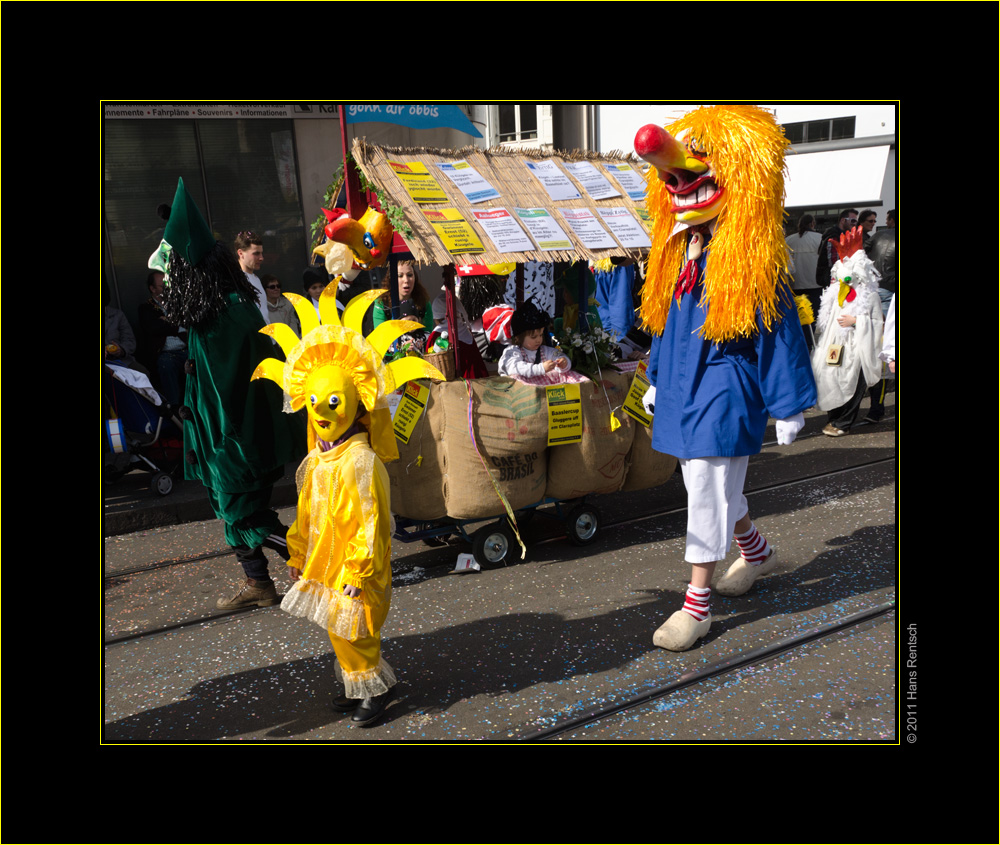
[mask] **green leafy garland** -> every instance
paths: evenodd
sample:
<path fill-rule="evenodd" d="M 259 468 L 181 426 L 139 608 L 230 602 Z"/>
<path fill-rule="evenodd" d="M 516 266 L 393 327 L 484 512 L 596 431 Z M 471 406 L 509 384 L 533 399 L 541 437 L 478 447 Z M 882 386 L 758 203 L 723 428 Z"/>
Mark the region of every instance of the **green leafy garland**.
<path fill-rule="evenodd" d="M 367 180 L 363 172 L 357 166 L 349 152 L 346 159 L 354 168 L 358 176 L 361 190 L 375 194 L 381 207 L 395 230 L 405 239 L 413 237 L 413 232 L 407 221 L 401 208 L 389 202 L 383 191 Z M 332 181 L 324 193 L 324 207 L 331 210 L 345 179 L 345 169 L 343 163 L 334 174 Z M 318 246 L 322 241 L 327 220 L 322 212 L 311 225 L 312 247 Z"/>

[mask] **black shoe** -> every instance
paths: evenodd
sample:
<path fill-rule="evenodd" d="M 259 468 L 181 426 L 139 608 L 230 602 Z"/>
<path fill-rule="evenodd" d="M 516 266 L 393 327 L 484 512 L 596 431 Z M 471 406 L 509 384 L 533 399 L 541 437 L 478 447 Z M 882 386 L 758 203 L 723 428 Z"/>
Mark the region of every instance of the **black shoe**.
<path fill-rule="evenodd" d="M 374 722 L 381 716 L 387 705 L 394 695 L 394 691 L 391 687 L 387 692 L 373 698 L 365 698 L 359 702 L 351 718 L 351 725 L 356 726 L 366 726 Z"/>
<path fill-rule="evenodd" d="M 882 415 L 876 416 L 870 413 L 865 417 L 865 422 L 872 424 L 876 424 L 880 423 L 882 419 Z"/>
<path fill-rule="evenodd" d="M 334 696 L 330 704 L 331 708 L 336 712 L 341 713 L 349 713 L 355 710 L 360 702 L 356 699 L 349 698 L 344 694 L 339 696 Z"/>

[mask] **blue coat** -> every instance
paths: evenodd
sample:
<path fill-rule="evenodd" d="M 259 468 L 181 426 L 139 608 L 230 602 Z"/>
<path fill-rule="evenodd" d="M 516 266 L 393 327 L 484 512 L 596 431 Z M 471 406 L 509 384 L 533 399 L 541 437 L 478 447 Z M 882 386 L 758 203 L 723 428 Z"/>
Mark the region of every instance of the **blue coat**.
<path fill-rule="evenodd" d="M 752 336 L 718 345 L 699 336 L 707 310 L 698 304 L 704 290 L 700 280 L 691 292 L 672 302 L 663 334 L 653 338 L 648 375 L 656 390 L 652 444 L 655 450 L 681 458 L 745 456 L 760 452 L 768 417 L 785 419 L 816 405 L 816 389 L 803 335 L 792 296 L 786 285 L 779 286 L 779 310 L 781 319 L 767 332 L 758 319 L 758 331 Z M 700 259 L 700 276 L 704 272 L 707 250 Z"/>
<path fill-rule="evenodd" d="M 599 314 L 603 328 L 621 338 L 625 337 L 635 322 L 635 311 L 633 301 L 633 287 L 635 275 L 635 265 L 617 266 L 609 272 L 595 271 L 596 293 Z"/>

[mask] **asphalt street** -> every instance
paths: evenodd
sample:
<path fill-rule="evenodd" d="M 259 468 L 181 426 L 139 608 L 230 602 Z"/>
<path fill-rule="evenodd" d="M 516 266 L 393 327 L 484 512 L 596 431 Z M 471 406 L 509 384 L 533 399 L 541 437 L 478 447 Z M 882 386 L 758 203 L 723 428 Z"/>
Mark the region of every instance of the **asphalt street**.
<path fill-rule="evenodd" d="M 796 444 L 778 448 L 771 429 L 763 452 L 751 460 L 746 489 L 753 519 L 780 555 L 779 567 L 742 598 L 713 597 L 713 629 L 691 651 L 676 654 L 653 647 L 652 632 L 682 603 L 689 572 L 684 555 L 685 495 L 679 475 L 657 489 L 589 498 L 601 511 L 601 528 L 594 543 L 579 548 L 566 540 L 563 526 L 544 509 L 522 527 L 528 550 L 525 559 L 470 574 L 452 574 L 464 542 L 437 548 L 395 541 L 393 604 L 383 632 L 384 655 L 399 675 L 398 695 L 380 722 L 368 729 L 353 729 L 327 706 L 336 691 L 332 654 L 325 630 L 273 607 L 213 619 L 215 599 L 232 592 L 241 575 L 232 555 L 169 563 L 225 549 L 221 524 L 204 513 L 204 493 L 194 483 L 181 484 L 168 498 L 143 490 L 149 478 L 136 472 L 105 488 L 103 742 L 327 741 L 436 742 L 476 741 L 513 742 L 644 696 L 653 696 L 644 707 L 617 713 L 558 737 L 559 742 L 901 742 L 914 733 L 902 717 L 900 650 L 915 617 L 896 604 L 898 564 L 895 404 L 890 393 L 887 419 L 833 440 L 819 433 L 826 417 L 814 410 Z M 862 623 L 794 646 L 812 631 L 880 606 L 884 612 Z M 726 663 L 788 640 L 793 647 L 751 665 L 725 671 Z M 287 525 L 294 513 L 290 472 L 278 492 L 279 514 Z M 271 567 L 282 593 L 289 582 L 276 556 Z"/>

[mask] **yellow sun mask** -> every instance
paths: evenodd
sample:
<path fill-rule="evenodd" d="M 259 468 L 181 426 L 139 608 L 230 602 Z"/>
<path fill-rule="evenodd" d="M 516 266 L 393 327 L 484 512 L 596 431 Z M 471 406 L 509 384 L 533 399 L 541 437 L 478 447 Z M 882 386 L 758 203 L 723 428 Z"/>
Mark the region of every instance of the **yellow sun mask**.
<path fill-rule="evenodd" d="M 358 420 L 367 427 L 371 446 L 382 461 L 396 460 L 398 453 L 386 396 L 407 381 L 417 378 L 445 378 L 438 370 L 421 358 L 407 357 L 384 365 L 382 358 L 391 343 L 406 332 L 422 329 L 421 324 L 407 320 L 392 320 L 381 323 L 366 339 L 361 328 L 363 316 L 372 302 L 384 294 L 382 290 L 369 291 L 353 299 L 345 309 L 342 323 L 336 305 L 336 285 L 329 285 L 320 297 L 320 318 L 309 300 L 292 293 L 283 294 L 294 306 L 302 327 L 302 340 L 284 323 L 273 323 L 259 330 L 276 340 L 285 354 L 286 362 L 271 358 L 261 361 L 251 379 L 268 378 L 281 385 L 285 393 L 285 412 L 296 412 L 306 406 L 309 419 L 308 439 L 310 451 L 318 440 L 336 443 Z"/>

